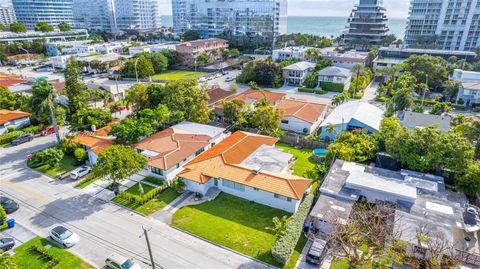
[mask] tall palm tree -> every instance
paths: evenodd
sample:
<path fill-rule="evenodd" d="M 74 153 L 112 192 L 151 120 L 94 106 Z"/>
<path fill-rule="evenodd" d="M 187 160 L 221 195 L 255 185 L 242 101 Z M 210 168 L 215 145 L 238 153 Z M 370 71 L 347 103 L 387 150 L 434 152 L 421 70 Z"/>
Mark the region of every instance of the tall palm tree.
<path fill-rule="evenodd" d="M 29 105 L 31 108 L 34 115 L 39 116 L 44 114 L 49 113 L 51 118 L 51 122 L 54 128 L 58 144 L 61 142 L 56 116 L 56 110 L 55 95 L 54 90 L 51 84 L 44 80 L 36 82 L 32 89 L 32 97 L 30 100 Z"/>

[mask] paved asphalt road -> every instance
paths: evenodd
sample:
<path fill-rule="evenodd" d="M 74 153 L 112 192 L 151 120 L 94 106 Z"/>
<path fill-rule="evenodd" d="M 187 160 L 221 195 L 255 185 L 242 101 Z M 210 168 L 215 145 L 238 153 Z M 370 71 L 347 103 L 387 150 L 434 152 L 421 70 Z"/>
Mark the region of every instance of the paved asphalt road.
<path fill-rule="evenodd" d="M 51 228 L 59 224 L 65 225 L 78 233 L 81 239 L 78 245 L 74 246 L 71 251 L 96 266 L 102 267 L 106 257 L 114 251 L 128 257 L 132 257 L 143 263 L 143 268 L 147 268 L 148 256 L 145 239 L 139 237 L 142 233 L 142 224 L 151 227 L 149 235 L 157 268 L 269 268 L 264 265 L 181 232 L 155 220 L 143 217 L 110 203 L 106 203 L 91 196 L 79 189 L 73 188 L 73 182 L 59 182 L 27 168 L 25 164 L 26 153 L 37 151 L 50 145 L 54 142 L 54 136 L 36 138 L 31 142 L 14 147 L 0 148 L 0 192 L 17 200 L 20 205 L 20 209 L 12 215 L 16 220 L 38 234 L 46 236 Z"/>

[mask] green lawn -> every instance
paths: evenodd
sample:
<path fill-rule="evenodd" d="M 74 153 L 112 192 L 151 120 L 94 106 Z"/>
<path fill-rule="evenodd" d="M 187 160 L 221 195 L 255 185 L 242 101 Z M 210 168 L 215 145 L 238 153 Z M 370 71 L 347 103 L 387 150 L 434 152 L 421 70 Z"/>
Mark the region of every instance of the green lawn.
<path fill-rule="evenodd" d="M 156 212 L 160 210 L 177 198 L 180 194 L 175 191 L 172 188 L 168 188 L 156 196 L 155 198 L 143 205 L 139 205 L 135 203 L 122 199 L 119 197 L 115 197 L 112 201 L 116 203 L 120 204 L 129 208 L 145 215 L 149 215 Z M 127 192 L 133 193 L 135 190 L 130 191 L 133 187 L 137 186 L 138 190 L 138 184 L 127 190 Z M 145 190 L 147 185 L 143 184 Z"/>
<path fill-rule="evenodd" d="M 152 79 L 155 80 L 172 81 L 188 79 L 196 79 L 208 73 L 203 72 L 187 71 L 181 70 L 171 70 L 152 76 Z"/>
<path fill-rule="evenodd" d="M 149 176 L 148 176 L 143 179 L 143 181 L 144 181 L 154 184 L 161 186 L 163 185 L 165 181 L 161 179 L 155 177 Z"/>
<path fill-rule="evenodd" d="M 298 260 L 300 256 L 303 249 L 308 241 L 307 237 L 306 237 L 303 233 L 298 241 L 294 251 L 290 257 L 289 261 L 287 262 L 283 268 L 284 269 L 291 269 L 295 268 L 296 263 Z"/>
<path fill-rule="evenodd" d="M 52 177 L 56 177 L 58 174 L 62 174 L 70 171 L 74 169 L 75 167 L 75 159 L 73 156 L 67 155 L 65 154 L 63 160 L 62 158 L 61 164 L 57 167 L 53 167 L 53 168 L 48 165 L 44 165 L 33 169 L 48 175 Z"/>
<path fill-rule="evenodd" d="M 293 173 L 298 176 L 304 176 L 306 171 L 313 169 L 316 163 L 316 162 L 313 158 L 313 152 L 312 154 L 313 149 L 307 148 L 298 149 L 289 145 L 290 144 L 278 142 L 275 147 L 282 149 L 286 152 L 294 155 L 297 159 L 293 165 L 292 164 Z"/>
<path fill-rule="evenodd" d="M 336 259 L 333 261 L 332 262 L 330 266 L 330 269 L 348 269 L 350 268 L 348 260 L 344 258 L 340 259 Z"/>
<path fill-rule="evenodd" d="M 140 195 L 140 187 L 139 183 L 137 183 L 131 187 L 125 191 L 125 192 L 136 195 Z M 146 184 L 142 184 L 142 186 L 144 193 L 148 193 L 150 191 L 155 189 L 155 187 Z"/>
<path fill-rule="evenodd" d="M 173 216 L 172 225 L 179 228 L 214 242 L 268 263 L 277 266 L 282 266 L 273 259 L 270 251 L 277 237 L 266 231 L 265 227 L 272 227 L 272 217 L 281 217 L 285 215 L 290 216 L 290 213 L 248 201 L 222 192 L 215 200 L 197 205 L 193 206 L 184 207 L 177 211 Z"/>
<path fill-rule="evenodd" d="M 35 238 L 29 241 L 14 249 L 15 254 L 13 257 L 17 265 L 18 269 L 23 269 L 44 268 L 48 261 L 36 253 L 31 250 L 31 246 L 46 247 L 44 246 L 48 245 L 52 246 L 46 251 L 48 252 L 57 259 L 61 262 L 53 268 L 70 269 L 82 269 L 95 268 L 81 259 L 68 251 L 59 247 L 45 239 L 39 237 L 35 237 Z"/>

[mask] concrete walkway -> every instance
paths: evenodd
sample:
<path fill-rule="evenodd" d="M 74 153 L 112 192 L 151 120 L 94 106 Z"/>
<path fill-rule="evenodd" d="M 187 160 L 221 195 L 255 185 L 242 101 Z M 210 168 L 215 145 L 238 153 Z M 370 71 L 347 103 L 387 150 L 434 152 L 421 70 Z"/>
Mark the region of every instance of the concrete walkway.
<path fill-rule="evenodd" d="M 370 102 L 375 100 L 376 95 L 379 84 L 378 82 L 371 82 L 364 91 L 364 95 L 361 100 L 363 101 Z"/>
<path fill-rule="evenodd" d="M 15 227 L 7 229 L 4 230 L 0 232 L 0 236 L 3 237 L 13 238 L 15 240 L 15 244 L 14 248 L 15 248 L 32 239 L 36 237 L 36 234 L 22 225 L 16 222 Z M 13 253 L 12 249 L 8 252 L 13 255 Z"/>
<path fill-rule="evenodd" d="M 194 193 L 192 192 L 185 192 L 165 207 L 151 215 L 151 217 L 162 222 L 166 224 L 170 224 L 172 219 L 173 214 L 179 209 L 184 206 L 190 205 L 189 202 L 189 198 L 193 198 Z"/>

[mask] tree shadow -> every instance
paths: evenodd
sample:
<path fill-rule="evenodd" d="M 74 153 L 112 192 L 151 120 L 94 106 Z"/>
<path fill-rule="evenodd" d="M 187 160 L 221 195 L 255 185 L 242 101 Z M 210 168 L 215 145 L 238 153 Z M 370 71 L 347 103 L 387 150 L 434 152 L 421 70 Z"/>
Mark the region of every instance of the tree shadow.
<path fill-rule="evenodd" d="M 106 203 L 98 199 L 87 194 L 82 194 L 64 199 L 58 199 L 45 205 L 42 211 L 30 218 L 32 220 L 33 224 L 43 228 L 46 228 L 58 223 L 62 223 L 80 220 L 85 218 L 103 209 Z"/>

